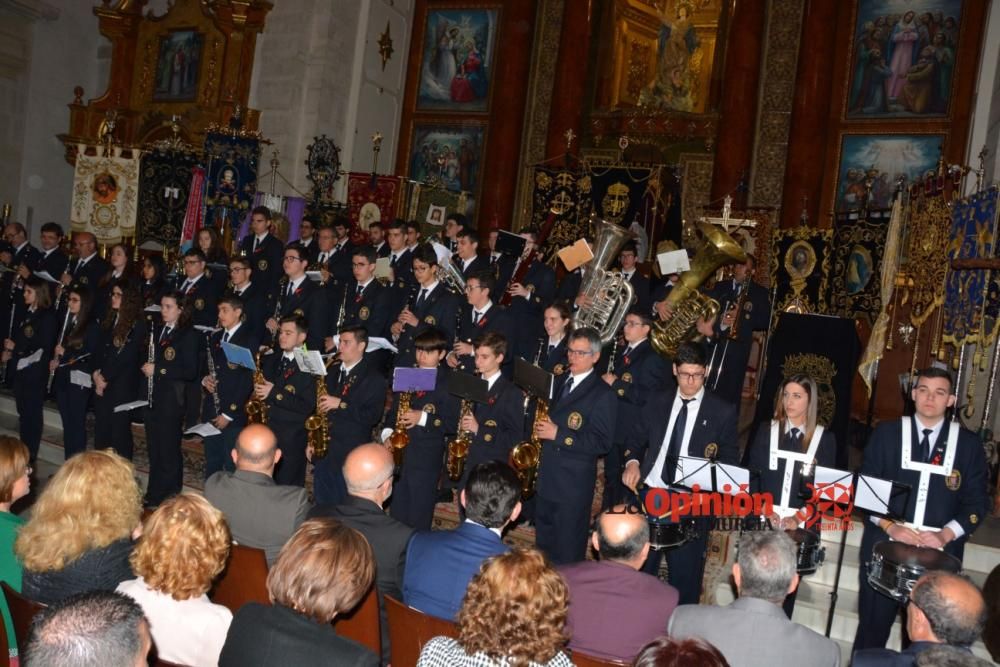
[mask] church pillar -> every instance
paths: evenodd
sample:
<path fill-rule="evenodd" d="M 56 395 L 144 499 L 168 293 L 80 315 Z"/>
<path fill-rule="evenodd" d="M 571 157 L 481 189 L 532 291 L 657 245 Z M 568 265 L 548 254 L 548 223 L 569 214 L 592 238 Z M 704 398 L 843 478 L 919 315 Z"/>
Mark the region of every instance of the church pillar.
<path fill-rule="evenodd" d="M 793 227 L 798 224 L 803 210 L 803 197 L 806 198 L 805 209 L 813 226 L 828 227 L 819 208 L 826 159 L 827 133 L 831 114 L 839 116 L 839 110 L 831 110 L 834 62 L 831 54 L 837 52 L 837 17 L 839 5 L 825 0 L 807 0 L 804 11 L 801 46 L 795 83 L 795 96 L 793 105 L 781 210 L 781 228 Z"/>
<path fill-rule="evenodd" d="M 726 49 L 722 94 L 719 111 L 721 116 L 719 125 L 710 199 L 714 201 L 733 191 L 751 168 L 759 82 L 766 4 L 765 0 L 736 0 L 729 21 L 730 28 Z"/>
<path fill-rule="evenodd" d="M 565 3 L 552 96 L 551 110 L 549 116 L 546 157 L 551 157 L 565 152 L 566 146 L 565 132 L 571 129 L 577 137 L 576 146 L 582 133 L 583 112 L 586 92 L 588 60 L 594 7 L 593 0 L 573 0 Z"/>

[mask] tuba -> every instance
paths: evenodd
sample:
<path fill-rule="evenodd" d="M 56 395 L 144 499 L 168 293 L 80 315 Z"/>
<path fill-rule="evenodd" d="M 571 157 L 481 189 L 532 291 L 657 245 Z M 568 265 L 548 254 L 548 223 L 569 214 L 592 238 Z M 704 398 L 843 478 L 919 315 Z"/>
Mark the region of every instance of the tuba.
<path fill-rule="evenodd" d="M 520 480 L 522 492 L 522 498 L 527 499 L 534 494 L 542 447 L 542 442 L 534 433 L 534 425 L 548 418 L 548 402 L 541 398 L 537 399 L 531 439 L 517 443 L 510 452 L 510 463 Z"/>
<path fill-rule="evenodd" d="M 465 295 L 465 280 L 461 272 L 452 262 L 450 257 L 438 257 L 438 264 L 439 269 L 437 276 L 450 290 L 461 296 Z"/>
<path fill-rule="evenodd" d="M 631 232 L 615 224 L 602 220 L 594 220 L 596 235 L 593 259 L 583 266 L 580 295 L 587 296 L 587 302 L 581 306 L 574 318 L 574 328 L 591 327 L 598 331 L 602 341 L 605 345 L 612 340 L 621 326 L 635 296 L 632 284 L 620 273 L 615 273 L 607 270 L 625 244 L 632 236 Z"/>
<path fill-rule="evenodd" d="M 719 302 L 703 294 L 697 288 L 723 264 L 746 262 L 746 256 L 740 245 L 721 229 L 705 221 L 697 221 L 697 226 L 704 238 L 704 242 L 690 263 L 690 269 L 682 273 L 678 281 L 668 295 L 666 301 L 673 314 L 668 320 L 654 322 L 650 336 L 651 345 L 661 355 L 673 357 L 680 344 L 695 337 L 695 328 L 699 318 L 712 319 L 718 315 L 720 307 Z"/>
<path fill-rule="evenodd" d="M 267 406 L 264 400 L 254 397 L 246 403 L 245 410 L 248 424 L 267 424 Z M 255 364 L 256 368 L 253 377 L 253 385 L 263 384 L 266 382 L 261 365 L 261 354 L 259 351 L 256 355 Z"/>

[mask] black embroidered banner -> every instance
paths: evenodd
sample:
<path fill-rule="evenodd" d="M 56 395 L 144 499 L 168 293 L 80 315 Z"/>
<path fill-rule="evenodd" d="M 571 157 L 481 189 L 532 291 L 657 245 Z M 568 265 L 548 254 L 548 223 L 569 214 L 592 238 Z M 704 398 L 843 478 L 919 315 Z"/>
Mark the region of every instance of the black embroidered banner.
<path fill-rule="evenodd" d="M 140 244 L 150 240 L 159 242 L 168 247 L 176 247 L 179 243 L 192 181 L 192 170 L 198 163 L 197 156 L 188 152 L 156 149 L 144 155 L 141 162 L 138 207 L 138 236 Z"/>
<path fill-rule="evenodd" d="M 862 319 L 873 325 L 881 309 L 881 270 L 891 209 L 868 211 L 867 218 L 862 219 L 859 212 L 842 213 L 837 215 L 832 248 L 832 269 L 830 277 L 829 312 L 846 318 Z"/>

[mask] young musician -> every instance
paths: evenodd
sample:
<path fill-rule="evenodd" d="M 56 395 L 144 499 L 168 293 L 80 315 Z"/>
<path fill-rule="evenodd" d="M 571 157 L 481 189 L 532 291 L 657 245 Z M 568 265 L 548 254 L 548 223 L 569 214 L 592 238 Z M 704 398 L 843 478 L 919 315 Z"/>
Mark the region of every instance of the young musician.
<path fill-rule="evenodd" d="M 620 252 L 618 259 L 621 272 L 623 276 L 633 287 L 635 298 L 634 306 L 646 314 L 651 314 L 652 309 L 650 280 L 638 269 L 638 247 L 635 241 L 628 241 Z"/>
<path fill-rule="evenodd" d="M 397 289 L 404 291 L 415 282 L 412 267 L 413 252 L 407 247 L 407 226 L 405 222 L 397 219 L 389 225 L 386 234 L 387 244 L 389 248 L 390 267 L 392 268 L 394 277 L 393 284 Z"/>
<path fill-rule="evenodd" d="M 144 258 L 141 270 L 142 281 L 141 286 L 142 304 L 144 308 L 154 305 L 158 306 L 163 295 L 167 291 L 166 268 L 163 258 L 158 255 L 149 255 Z"/>
<path fill-rule="evenodd" d="M 183 263 L 185 279 L 181 284 L 179 290 L 185 299 L 185 310 L 191 313 L 192 324 L 200 326 L 214 327 L 216 320 L 216 306 L 219 295 L 219 285 L 208 277 L 206 269 L 206 258 L 203 252 L 198 248 L 191 248 L 184 253 Z"/>
<path fill-rule="evenodd" d="M 614 360 L 614 372 L 603 373 L 602 378 L 617 395 L 618 407 L 613 446 L 605 461 L 605 474 L 606 480 L 604 503 L 606 509 L 632 499 L 626 497 L 626 490 L 621 480 L 625 457 L 636 445 L 639 434 L 636 427 L 640 421 L 642 410 L 650 396 L 655 392 L 665 389 L 672 384 L 667 362 L 652 347 L 648 339 L 652 324 L 647 310 L 636 306 L 625 316 L 623 331 L 624 342 L 619 345 Z"/>
<path fill-rule="evenodd" d="M 147 397 L 147 387 L 144 382 L 140 391 L 140 374 L 137 370 L 144 359 L 148 359 L 148 332 L 139 293 L 133 284 L 120 283 L 112 287 L 107 310 L 100 322 L 100 342 L 92 376 L 94 384 L 95 410 L 95 449 L 113 448 L 120 456 L 132 460 L 134 443 L 132 434 L 130 412 L 114 412 L 114 407 Z"/>
<path fill-rule="evenodd" d="M 278 484 L 305 486 L 307 434 L 304 421 L 316 410 L 316 384 L 314 376 L 300 370 L 292 352 L 305 343 L 309 327 L 308 321 L 303 316 L 291 315 L 280 320 L 278 335 L 278 350 L 262 358 L 261 363 L 265 383 L 254 385 L 253 392 L 257 398 L 266 401 L 269 427 L 274 431 L 282 457 L 273 475 Z"/>
<path fill-rule="evenodd" d="M 490 271 L 486 270 L 469 277 L 466 282 L 466 296 L 467 304 L 463 306 L 458 317 L 459 322 L 452 350 L 447 357 L 448 367 L 466 372 L 472 373 L 475 368 L 473 356 L 474 350 L 472 341 L 483 333 L 496 332 L 506 336 L 513 325 L 510 321 L 504 308 L 493 303 L 492 296 L 495 286 L 495 279 Z M 503 365 L 505 373 L 509 373 L 508 369 L 513 365 L 509 361 Z"/>
<path fill-rule="evenodd" d="M 406 244 L 408 249 L 412 252 L 414 251 L 421 241 L 421 228 L 419 223 L 413 219 L 406 222 Z"/>
<path fill-rule="evenodd" d="M 267 291 L 273 288 L 277 283 L 281 275 L 281 265 L 284 244 L 270 233 L 272 215 L 271 210 L 264 206 L 258 206 L 251 212 L 251 233 L 243 239 L 240 245 L 240 253 L 249 258 L 255 273 L 255 280 Z"/>
<path fill-rule="evenodd" d="M 415 363 L 415 350 L 414 341 L 420 334 L 433 328 L 439 329 L 445 336 L 449 347 L 454 339 L 457 310 L 460 306 L 458 296 L 452 293 L 438 278 L 439 267 L 435 250 L 428 244 L 420 244 L 413 255 L 412 268 L 417 282 L 416 289 L 390 328 L 390 333 L 396 341 L 398 352 L 395 363 L 397 367 L 409 367 Z"/>
<path fill-rule="evenodd" d="M 570 334 L 568 344 L 569 368 L 557 381 L 555 397 L 549 409 L 549 418 L 534 423 L 534 434 L 544 440 L 538 477 L 535 516 L 537 546 L 557 565 L 584 560 L 588 541 L 593 493 L 598 458 L 607 454 L 612 444 L 617 407 L 615 395 L 593 368 L 600 358 L 602 343 L 595 329 L 585 327 Z"/>
<path fill-rule="evenodd" d="M 456 235 L 457 251 L 451 261 L 467 281 L 472 276 L 481 272 L 488 272 L 492 275 L 488 261 L 478 255 L 478 249 L 479 240 L 475 231 L 470 229 L 464 229 Z"/>
<path fill-rule="evenodd" d="M 268 319 L 265 326 L 271 337 L 276 333 L 280 319 L 293 314 L 305 317 L 310 324 L 310 330 L 307 335 L 306 344 L 309 349 L 322 350 L 324 335 L 327 327 L 325 320 L 326 310 L 325 296 L 321 287 L 307 277 L 306 273 L 309 263 L 308 255 L 305 249 L 297 243 L 292 243 L 284 250 L 283 267 L 285 277 L 269 295 L 265 309 L 268 314 Z"/>
<path fill-rule="evenodd" d="M 445 333 L 434 326 L 415 336 L 413 343 L 417 368 L 439 369 L 434 390 L 413 392 L 410 398 L 410 411 L 399 415 L 399 394 L 395 395 L 381 435 L 384 442 L 398 422 L 404 427 L 409 437 L 398 480 L 394 485 L 390 511 L 391 516 L 417 530 L 430 530 L 432 522 L 439 478 L 441 474 L 447 436 L 455 431 L 459 412 L 459 401 L 447 391 L 447 370 L 441 365 L 449 347 Z"/>
<path fill-rule="evenodd" d="M 86 428 L 86 413 L 93 390 L 91 376 L 99 351 L 101 339 L 99 326 L 92 310 L 92 297 L 89 288 L 78 286 L 69 289 L 65 316 L 61 322 L 53 357 L 49 364 L 49 372 L 63 427 L 64 453 L 66 459 L 86 450 L 87 441 Z M 84 374 L 84 381 L 74 376 L 74 371 Z"/>
<path fill-rule="evenodd" d="M 454 254 L 457 250 L 457 236 L 462 231 L 470 228 L 469 222 L 467 217 L 460 213 L 455 212 L 447 214 L 444 229 L 444 235 L 443 244 Z"/>
<path fill-rule="evenodd" d="M 515 265 L 519 259 L 507 254 L 502 253 L 496 250 L 496 242 L 499 237 L 499 230 L 495 229 L 491 229 L 488 238 L 488 247 L 489 251 L 488 260 L 497 282 L 497 293 L 506 293 L 509 281 L 515 270 Z"/>
<path fill-rule="evenodd" d="M 339 218 L 334 221 L 331 229 L 334 239 L 334 244 L 327 265 L 336 285 L 342 287 L 350 280 L 352 272 L 352 256 L 355 250 L 354 246 L 350 241 L 349 234 L 350 224 L 345 218 Z"/>
<path fill-rule="evenodd" d="M 530 359 L 539 338 L 543 333 L 542 319 L 545 307 L 554 299 L 556 288 L 555 274 L 553 270 L 538 259 L 537 240 L 537 232 L 530 230 L 519 234 L 526 242 L 522 254 L 515 262 L 507 292 L 511 298 L 507 311 L 511 320 L 518 323 L 516 337 L 511 341 L 514 345 L 512 352 L 526 359 Z M 519 278 L 517 274 L 525 264 L 529 266 L 524 276 Z"/>
<path fill-rule="evenodd" d="M 315 232 L 315 225 L 313 221 L 310 217 L 303 217 L 300 223 L 298 244 L 302 247 L 305 253 L 307 261 L 311 263 L 315 261 L 318 253 L 318 244 Z"/>
<path fill-rule="evenodd" d="M 347 283 L 341 303 L 343 311 L 341 327 L 364 327 L 368 336 L 386 338 L 389 334 L 389 324 L 392 316 L 394 296 L 391 288 L 384 285 L 375 278 L 376 259 L 374 250 L 369 246 L 357 248 L 353 251 L 352 266 L 353 279 Z M 391 353 L 387 350 L 379 350 L 372 353 L 371 363 L 376 372 L 381 372 L 391 364 Z"/>
<path fill-rule="evenodd" d="M 538 364 L 545 370 L 558 376 L 565 372 L 568 365 L 567 351 L 568 336 L 573 330 L 570 308 L 565 303 L 557 301 L 546 308 L 543 317 L 543 327 L 546 333 Z"/>
<path fill-rule="evenodd" d="M 384 411 L 386 384 L 384 377 L 373 369 L 365 354 L 368 343 L 368 334 L 364 326 L 348 326 L 341 329 L 338 350 L 340 364 L 332 367 L 326 378 L 328 395 L 319 401 L 320 410 L 329 418 L 330 438 L 327 456 L 314 464 L 314 496 L 317 504 L 339 504 L 346 496 L 346 485 L 343 477 L 342 466 L 349 452 L 355 447 L 371 440 L 371 433 Z"/>
<path fill-rule="evenodd" d="M 488 403 L 474 403 L 471 413 L 462 418 L 460 429 L 472 434 L 472 441 L 460 486 L 464 486 L 469 473 L 477 464 L 493 460 L 508 462 L 512 447 L 524 438 L 524 394 L 519 388 L 501 374 L 501 365 L 506 357 L 508 342 L 504 336 L 496 332 L 486 332 L 474 340 L 476 370 L 488 384 Z"/>
<path fill-rule="evenodd" d="M 261 283 L 254 280 L 252 265 L 247 257 L 237 256 L 229 260 L 229 271 L 231 286 L 225 293 L 226 298 L 232 296 L 240 299 L 243 304 L 243 322 L 252 332 L 254 337 L 259 341 L 263 340 L 265 332 L 265 322 L 268 316 L 266 309 L 266 302 L 267 294 Z"/>
<path fill-rule="evenodd" d="M 768 428 L 763 425 L 759 428 L 746 458 L 747 466 L 760 476 L 751 475 L 751 481 L 759 480 L 757 487 L 751 486 L 751 492 L 770 493 L 774 503 L 775 514 L 769 517 L 773 527 L 793 531 L 802 524 L 794 515 L 811 497 L 811 490 L 806 489 L 802 481 L 802 465 L 832 467 L 836 466 L 836 441 L 833 433 L 820 423 L 818 417 L 818 387 L 813 379 L 803 374 L 795 374 L 783 379 L 773 419 Z M 791 618 L 797 590 L 786 596 L 784 607 L 787 616 Z M 815 522 L 815 527 L 806 529 L 817 531 L 820 522 Z"/>
<path fill-rule="evenodd" d="M 122 243 L 112 245 L 108 252 L 109 264 L 108 271 L 100 279 L 97 284 L 96 292 L 94 292 L 94 304 L 99 312 L 105 307 L 109 299 L 111 287 L 114 283 L 123 280 L 133 280 L 135 276 L 134 267 L 126 248 Z"/>
<path fill-rule="evenodd" d="M 859 619 L 853 650 L 884 647 L 900 607 L 894 600 L 878 592 L 868 583 L 866 563 L 870 563 L 875 543 L 889 539 L 917 547 L 939 549 L 961 560 L 966 542 L 990 510 L 988 490 L 988 470 L 983 447 L 978 436 L 946 418 L 947 410 L 955 405 L 955 388 L 950 374 L 942 369 L 928 368 L 917 373 L 911 395 L 915 405 L 915 415 L 880 423 L 873 433 L 865 450 L 861 474 L 910 486 L 911 492 L 893 495 L 887 516 L 872 514 L 865 523 L 860 553 L 858 613 Z"/>
<path fill-rule="evenodd" d="M 227 343 L 247 349 L 254 353 L 260 344 L 251 327 L 243 321 L 243 303 L 238 296 L 226 296 L 218 304 L 218 323 L 221 329 L 208 336 L 206 354 L 212 355 L 216 375 L 207 372 L 200 383 L 206 392 L 202 414 L 222 433 L 203 439 L 205 459 L 205 479 L 221 469 L 233 471 L 235 467 L 230 454 L 239 433 L 246 424 L 245 406 L 253 390 L 253 370 L 229 363 L 222 344 Z M 215 409 L 217 398 L 219 410 Z M 203 366 L 208 369 L 207 361 Z"/>
<path fill-rule="evenodd" d="M 198 376 L 198 333 L 191 325 L 191 315 L 184 306 L 186 297 L 180 292 L 170 292 L 161 299 L 162 326 L 155 328 L 151 341 L 145 341 L 144 349 L 146 361 L 140 369 L 148 382 L 152 382 L 152 403 L 145 408 L 145 428 L 149 458 L 149 478 L 144 504 L 155 508 L 167 498 L 180 492 L 183 484 L 183 465 L 181 451 L 182 423 L 185 409 L 185 383 L 197 382 Z M 154 354 L 148 353 L 151 344 Z"/>
<path fill-rule="evenodd" d="M 734 465 L 738 462 L 737 408 L 705 389 L 707 359 L 705 351 L 701 344 L 687 342 L 680 345 L 673 359 L 673 372 L 677 382 L 677 388 L 659 392 L 649 397 L 643 409 L 636 446 L 627 460 L 622 478 L 623 484 L 634 492 L 639 492 L 639 483 L 651 488 L 672 489 L 677 484 L 684 485 L 684 479 L 677 479 L 677 463 L 680 456 L 711 459 Z M 669 583 L 679 590 L 681 604 L 696 604 L 700 597 L 709 527 L 702 521 L 697 538 L 667 552 Z M 642 570 L 655 575 L 658 571 L 662 551 L 651 551 Z"/>
<path fill-rule="evenodd" d="M 43 427 L 43 406 L 46 390 L 49 363 L 58 332 L 58 327 L 47 281 L 31 275 L 25 282 L 23 297 L 24 308 L 20 320 L 15 326 L 12 338 L 5 339 L 2 361 L 7 364 L 6 373 L 8 379 L 12 378 L 19 421 L 19 438 L 28 447 L 33 463 L 37 458 Z M 36 360 L 29 361 L 35 354 L 40 354 Z"/>

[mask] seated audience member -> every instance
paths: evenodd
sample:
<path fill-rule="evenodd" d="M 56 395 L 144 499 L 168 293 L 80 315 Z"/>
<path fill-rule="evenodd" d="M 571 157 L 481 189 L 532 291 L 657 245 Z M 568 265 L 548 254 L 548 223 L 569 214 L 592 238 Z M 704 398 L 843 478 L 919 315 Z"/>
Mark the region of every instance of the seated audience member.
<path fill-rule="evenodd" d="M 52 604 L 73 594 L 95 590 L 114 590 L 120 582 L 134 578 L 129 562 L 133 534 L 140 526 L 141 492 L 136 482 L 132 463 L 109 450 L 94 450 L 81 453 L 66 461 L 49 481 L 32 509 L 31 518 L 21 530 L 15 543 L 15 552 L 24 567 L 22 592 L 28 598 L 44 604 Z"/>
<path fill-rule="evenodd" d="M 563 651 L 567 639 L 564 630 L 567 614 L 567 589 L 564 581 L 539 550 L 518 549 L 488 559 L 470 583 L 456 620 L 459 638 L 435 637 L 424 646 L 417 663 L 417 667 L 504 667 L 511 665 L 538 667 L 570 667 L 574 664 Z"/>
<path fill-rule="evenodd" d="M 273 565 L 281 549 L 301 523 L 305 520 L 310 507 L 308 493 L 303 487 L 276 484 L 272 476 L 281 456 L 274 433 L 267 426 L 256 424 L 245 427 L 239 434 L 232 456 L 237 469 L 233 472 L 219 471 L 206 480 L 204 492 L 207 499 L 223 513 L 234 541 L 239 544 L 264 550 L 269 566 Z"/>
<path fill-rule="evenodd" d="M 964 576 L 940 571 L 930 571 L 919 578 L 912 589 L 909 603 L 906 608 L 906 628 L 911 644 L 901 652 L 885 649 L 867 649 L 856 652 L 851 663 L 856 667 L 900 667 L 914 665 L 918 656 L 932 647 L 944 644 L 954 646 L 971 654 L 968 648 L 981 636 L 986 623 L 987 609 L 984 599 L 978 588 Z"/>
<path fill-rule="evenodd" d="M 29 493 L 30 487 L 29 451 L 24 443 L 11 436 L 0 436 L 0 579 L 17 591 L 21 591 L 22 567 L 14 553 L 14 543 L 19 529 L 24 524 L 24 520 L 11 512 L 11 505 Z M 0 604 L 11 658 L 18 655 L 12 622 L 5 600 L 0 599 Z"/>
<path fill-rule="evenodd" d="M 200 495 L 184 494 L 170 498 L 158 507 L 148 519 L 130 559 L 138 578 L 120 583 L 117 591 L 134 598 L 142 607 L 149 622 L 159 658 L 191 667 L 215 667 L 233 615 L 226 607 L 209 601 L 207 594 L 214 580 L 224 568 L 230 549 L 230 536 L 222 514 Z"/>
<path fill-rule="evenodd" d="M 360 532 L 372 547 L 376 563 L 376 584 L 380 599 L 383 663 L 387 663 L 390 649 L 386 609 L 380 598 L 386 594 L 400 600 L 407 545 L 414 530 L 385 513 L 383 506 L 392 493 L 394 465 L 393 456 L 387 448 L 374 442 L 356 447 L 347 455 L 343 468 L 348 494 L 344 502 L 334 506 L 326 505 L 315 507 L 308 517 L 331 517 Z"/>
<path fill-rule="evenodd" d="M 670 616 L 678 603 L 678 590 L 655 577 L 639 571 L 649 552 L 649 527 L 644 515 L 626 512 L 625 506 L 619 506 L 613 511 L 599 515 L 591 543 L 600 556 L 600 561 L 585 561 L 560 567 L 559 571 L 568 585 L 570 606 L 567 631 L 570 636 L 569 648 L 592 656 L 625 661 L 632 660 L 642 647 L 652 639 L 665 633 Z"/>
<path fill-rule="evenodd" d="M 733 667 L 768 667 L 786 663 L 792 655 L 797 666 L 838 667 L 840 663 L 840 650 L 835 642 L 788 619 L 782 607 L 785 596 L 797 587 L 799 578 L 796 572 L 796 545 L 785 531 L 748 531 L 740 537 L 738 562 L 733 565 L 733 576 L 739 595 L 738 599 L 726 607 L 707 605 L 680 605 L 672 614 L 667 633 L 676 640 L 697 636 L 706 640 L 719 649 Z"/>
<path fill-rule="evenodd" d="M 662 635 L 642 648 L 632 664 L 632 667 L 687 667 L 695 665 L 699 667 L 731 667 L 720 651 L 704 640 L 697 637 L 682 640 L 678 640 Z"/>
<path fill-rule="evenodd" d="M 147 657 L 152 645 L 149 625 L 140 606 L 128 596 L 110 591 L 94 591 L 69 597 L 41 611 L 33 620 L 23 663 L 24 667 L 144 667 L 147 663 Z"/>
<path fill-rule="evenodd" d="M 335 665 L 350 665 L 356 667 L 376 667 L 380 662 L 374 653 L 357 643 L 336 634 L 331 623 L 337 615 L 353 610 L 369 589 L 374 577 L 375 563 L 371 548 L 360 533 L 331 518 L 306 519 L 281 551 L 275 565 L 268 574 L 267 585 L 272 605 L 250 603 L 242 607 L 234 617 L 219 661 L 220 667 L 244 667 L 282 665 L 301 667 Z"/>
<path fill-rule="evenodd" d="M 449 531 L 418 532 L 411 538 L 407 553 L 403 584 L 403 599 L 406 604 L 425 613 L 452 621 L 460 609 L 468 584 L 486 558 L 510 550 L 501 540 L 502 529 L 517 518 L 521 510 L 519 481 L 512 469 L 504 463 L 494 461 L 476 465 L 470 473 L 465 488 L 461 491 L 460 500 L 465 512 L 465 520 L 456 529 Z"/>
<path fill-rule="evenodd" d="M 967 648 L 943 644 L 936 644 L 918 654 L 914 663 L 915 667 L 993 667 L 996 663 L 975 656 Z"/>

